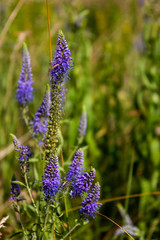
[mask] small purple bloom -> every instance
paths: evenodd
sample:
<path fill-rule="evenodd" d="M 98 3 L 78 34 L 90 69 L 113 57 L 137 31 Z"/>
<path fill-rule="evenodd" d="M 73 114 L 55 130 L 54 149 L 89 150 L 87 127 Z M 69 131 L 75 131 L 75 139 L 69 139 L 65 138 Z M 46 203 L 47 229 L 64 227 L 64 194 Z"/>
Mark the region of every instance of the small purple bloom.
<path fill-rule="evenodd" d="M 62 32 L 59 32 L 57 40 L 57 44 L 56 48 L 55 55 L 52 65 L 53 69 L 51 71 L 52 80 L 51 84 L 56 84 L 65 80 L 68 75 L 68 71 L 70 70 L 71 66 L 71 60 L 72 62 L 71 54 L 66 41 Z M 54 67 L 55 65 L 57 67 Z"/>
<path fill-rule="evenodd" d="M 93 168 L 91 168 L 90 173 L 86 172 L 80 176 L 78 177 L 77 177 L 76 181 L 71 183 L 72 187 L 71 194 L 70 192 L 71 197 L 76 197 L 74 196 L 78 195 L 82 196 L 84 192 L 87 192 L 90 188 L 95 177 L 95 169 Z"/>
<path fill-rule="evenodd" d="M 21 70 L 20 75 L 18 82 L 18 86 L 16 92 L 16 98 L 19 104 L 24 105 L 22 106 L 26 105 L 33 100 L 33 90 L 32 83 L 33 85 L 32 76 L 32 71 L 30 62 L 30 58 L 28 50 L 26 45 L 24 43 L 23 52 L 23 57 Z"/>
<path fill-rule="evenodd" d="M 84 112 L 82 112 L 79 126 L 79 137 L 81 138 L 85 136 L 86 135 L 87 123 L 87 114 L 85 110 L 82 111 Z"/>
<path fill-rule="evenodd" d="M 39 135 L 43 134 L 44 138 L 47 131 L 48 118 L 49 114 L 50 102 L 50 92 L 48 88 L 47 91 L 46 91 L 41 105 L 37 111 L 35 115 L 34 122 L 33 121 L 33 126 L 34 134 L 33 134 L 36 138 Z"/>
<path fill-rule="evenodd" d="M 58 161 L 58 157 L 56 155 L 55 157 L 51 157 L 49 161 L 46 166 L 45 170 L 45 174 L 44 174 L 42 182 L 43 184 L 43 191 L 45 198 L 45 200 L 51 200 L 55 201 L 55 197 L 57 192 L 58 192 L 60 176 L 59 175 Z"/>
<path fill-rule="evenodd" d="M 10 192 L 11 195 L 10 200 L 19 201 L 24 200 L 22 198 L 18 198 L 20 194 L 21 193 L 19 184 L 17 183 L 12 182 L 17 180 L 16 179 L 14 176 L 11 181 L 11 194 Z"/>
<path fill-rule="evenodd" d="M 88 196 L 83 200 L 81 205 L 82 205 L 81 209 L 79 211 L 80 215 L 87 220 L 89 216 L 94 218 L 95 216 L 95 214 L 98 210 L 101 204 L 98 203 L 98 201 L 100 197 L 100 187 L 99 183 L 96 183 L 92 189 L 90 193 L 88 193 Z"/>
<path fill-rule="evenodd" d="M 76 180 L 82 173 L 83 167 L 82 167 L 84 162 L 84 158 L 83 155 L 84 155 L 82 150 L 77 150 L 76 154 L 74 156 L 72 163 L 69 168 L 69 170 L 67 176 L 67 180 L 68 182 L 72 182 Z"/>
<path fill-rule="evenodd" d="M 11 134 L 12 138 L 13 136 L 14 147 L 15 145 L 15 150 L 19 152 L 19 156 L 18 159 L 20 163 L 20 167 L 23 173 L 26 172 L 30 171 L 29 170 L 29 160 L 32 155 L 28 146 L 21 145 L 19 141 L 15 136 Z"/>

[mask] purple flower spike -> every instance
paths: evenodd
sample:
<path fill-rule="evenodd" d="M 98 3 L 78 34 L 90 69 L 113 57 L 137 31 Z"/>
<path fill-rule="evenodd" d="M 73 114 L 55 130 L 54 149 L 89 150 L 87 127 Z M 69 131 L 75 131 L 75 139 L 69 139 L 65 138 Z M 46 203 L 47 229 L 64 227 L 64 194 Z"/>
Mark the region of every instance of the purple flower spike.
<path fill-rule="evenodd" d="M 20 77 L 18 81 L 18 86 L 16 92 L 16 98 L 19 104 L 24 105 L 22 106 L 26 105 L 33 100 L 33 90 L 32 83 L 33 85 L 32 76 L 32 70 L 30 64 L 30 58 L 28 50 L 26 45 L 24 43 L 23 50 L 23 57 L 21 70 L 20 75 Z"/>
<path fill-rule="evenodd" d="M 21 198 L 18 198 L 20 194 L 21 193 L 19 184 L 17 183 L 12 182 L 17 180 L 16 179 L 14 176 L 11 181 L 11 195 L 10 200 L 18 201 L 25 200 Z"/>
<path fill-rule="evenodd" d="M 87 114 L 85 110 L 85 108 L 83 108 L 83 112 L 82 112 L 79 126 L 79 137 L 82 138 L 86 135 L 87 123 Z"/>
<path fill-rule="evenodd" d="M 43 134 L 44 139 L 45 137 L 45 135 L 47 131 L 48 120 L 50 104 L 50 90 L 51 89 L 47 88 L 47 91 L 46 91 L 41 105 L 37 111 L 35 115 L 35 118 L 33 123 L 33 127 L 34 133 L 33 135 L 36 137 L 39 135 Z"/>
<path fill-rule="evenodd" d="M 55 197 L 57 192 L 58 192 L 60 176 L 59 175 L 58 161 L 58 157 L 56 155 L 55 157 L 51 157 L 45 169 L 45 173 L 43 177 L 42 184 L 43 182 L 43 191 L 45 198 L 45 200 L 51 200 L 55 201 Z"/>
<path fill-rule="evenodd" d="M 95 214 L 98 210 L 101 204 L 98 203 L 98 201 L 100 197 L 100 187 L 99 183 L 96 183 L 92 189 L 90 193 L 88 193 L 88 196 L 83 200 L 81 205 L 82 205 L 81 209 L 79 211 L 80 215 L 87 220 L 88 220 L 88 217 L 92 217 L 95 218 Z"/>
<path fill-rule="evenodd" d="M 83 167 L 82 167 L 84 162 L 83 153 L 83 151 L 81 150 L 77 150 L 76 154 L 74 156 L 72 163 L 69 168 L 69 170 L 67 176 L 67 180 L 68 182 L 72 182 L 76 180 L 82 173 Z"/>
<path fill-rule="evenodd" d="M 71 68 L 71 60 L 72 60 L 70 51 L 69 50 L 66 41 L 62 32 L 60 32 L 58 36 L 56 49 L 54 58 L 51 69 L 49 69 L 50 76 L 51 96 L 50 114 L 48 120 L 47 132 L 46 136 L 45 147 L 45 155 L 46 161 L 48 161 L 52 155 L 56 155 L 57 151 L 58 143 L 57 132 L 58 134 L 59 123 L 63 116 L 64 103 L 66 90 L 65 87 L 65 82 L 68 76 L 70 68 Z"/>
<path fill-rule="evenodd" d="M 77 195 L 78 195 L 82 196 L 84 192 L 87 192 L 90 188 L 95 177 L 95 169 L 93 168 L 90 169 L 92 170 L 88 173 L 89 172 L 86 172 L 82 175 L 78 177 L 75 183 L 73 181 L 72 185 L 73 189 L 71 192 L 71 197 L 73 197 Z"/>
<path fill-rule="evenodd" d="M 71 54 L 66 41 L 62 32 L 60 31 L 58 35 L 57 42 L 57 43 L 54 60 L 53 59 L 52 67 L 54 67 L 51 71 L 52 81 L 54 81 L 50 84 L 56 84 L 67 78 L 69 69 L 71 68 L 71 60 L 72 62 Z"/>
<path fill-rule="evenodd" d="M 29 160 L 32 155 L 28 146 L 21 145 L 18 139 L 12 134 L 10 135 L 12 136 L 15 148 L 15 150 L 19 152 L 19 156 L 18 159 L 20 163 L 20 167 L 23 173 L 26 172 L 30 171 L 29 170 Z"/>

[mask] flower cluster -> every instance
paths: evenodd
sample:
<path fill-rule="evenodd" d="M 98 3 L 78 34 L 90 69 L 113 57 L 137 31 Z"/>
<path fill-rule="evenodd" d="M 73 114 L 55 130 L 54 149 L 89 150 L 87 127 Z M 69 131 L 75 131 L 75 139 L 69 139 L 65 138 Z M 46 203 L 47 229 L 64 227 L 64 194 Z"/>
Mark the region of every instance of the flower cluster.
<path fill-rule="evenodd" d="M 51 73 L 51 84 L 53 84 L 54 85 L 66 80 L 68 76 L 69 71 L 71 67 L 71 60 L 72 62 L 71 54 L 66 41 L 62 32 L 60 30 L 57 40 L 57 44 L 56 48 L 55 55 L 52 65 L 53 68 L 50 73 Z M 55 66 L 57 67 L 54 67 Z"/>
<path fill-rule="evenodd" d="M 30 58 L 28 50 L 26 45 L 24 43 L 23 52 L 23 57 L 21 70 L 20 75 L 18 82 L 18 86 L 16 90 L 16 98 L 19 104 L 20 104 L 23 106 L 27 105 L 29 103 L 33 100 L 33 90 L 32 83 L 33 85 L 32 75 L 32 71 L 30 62 Z"/>
<path fill-rule="evenodd" d="M 13 136 L 14 147 L 15 145 L 15 150 L 19 152 L 19 155 L 18 160 L 20 163 L 20 167 L 23 173 L 28 172 L 29 170 L 29 159 L 31 158 L 32 154 L 30 151 L 29 147 L 27 146 L 21 145 L 19 141 L 15 136 L 11 134 L 12 138 Z"/>
<path fill-rule="evenodd" d="M 58 158 L 56 155 L 55 157 L 51 157 L 45 169 L 45 173 L 43 177 L 42 184 L 43 182 L 43 192 L 46 200 L 51 200 L 55 201 L 55 196 L 58 191 L 60 177 L 59 175 Z"/>
<path fill-rule="evenodd" d="M 96 183 L 92 189 L 90 193 L 88 193 L 88 196 L 83 200 L 81 205 L 82 205 L 81 209 L 79 211 L 80 215 L 86 219 L 87 221 L 89 216 L 94 218 L 95 216 L 95 214 L 98 210 L 101 204 L 98 203 L 98 202 L 100 195 L 100 187 L 99 183 Z"/>
<path fill-rule="evenodd" d="M 24 200 L 18 196 L 20 195 L 21 194 L 20 187 L 18 183 L 14 183 L 15 180 L 16 182 L 16 178 L 14 176 L 11 181 L 11 195 L 10 200 L 19 201 Z"/>
<path fill-rule="evenodd" d="M 70 198 L 78 196 L 84 197 L 84 193 L 88 193 L 88 197 L 82 201 L 82 208 L 80 209 L 80 213 L 83 218 L 88 219 L 89 216 L 94 217 L 95 211 L 97 211 L 99 206 L 98 202 L 100 195 L 100 188 L 99 184 L 95 184 L 94 188 L 90 191 L 90 189 L 95 177 L 95 169 L 91 168 L 90 172 L 87 172 L 83 173 L 84 168 L 83 167 L 83 163 L 84 161 L 83 156 L 83 152 L 82 150 L 78 150 L 74 156 L 73 160 L 69 168 L 69 170 L 66 177 L 66 180 L 69 184 L 69 194 Z M 88 208 L 87 203 L 88 203 L 90 198 L 90 205 Z"/>
<path fill-rule="evenodd" d="M 73 160 L 69 168 L 69 170 L 67 176 L 67 181 L 69 182 L 73 182 L 81 175 L 83 168 L 83 166 L 82 168 L 84 162 L 83 151 L 79 149 L 74 156 Z"/>
<path fill-rule="evenodd" d="M 72 191 L 72 196 L 78 195 L 82 196 L 83 194 L 83 193 L 87 192 L 90 188 L 94 179 L 95 175 L 95 170 L 93 167 L 88 174 L 88 172 L 86 172 L 80 176 L 76 179 L 75 183 L 72 183 L 73 190 Z"/>
<path fill-rule="evenodd" d="M 33 131 L 32 137 L 35 137 L 44 142 L 42 150 L 42 154 L 45 165 L 44 171 L 42 179 L 39 183 L 42 187 L 40 188 L 42 193 L 40 199 L 39 205 L 38 209 L 36 204 L 31 192 L 28 173 L 29 169 L 29 160 L 31 156 L 30 150 L 27 146 L 21 145 L 17 138 L 12 134 L 15 150 L 19 152 L 18 160 L 20 164 L 20 169 L 24 175 L 25 185 L 29 195 L 36 210 L 37 216 L 43 215 L 41 211 L 43 206 L 48 206 L 46 211 L 51 211 L 48 213 L 46 213 L 45 221 L 43 231 L 47 222 L 51 225 L 51 218 L 48 222 L 48 216 L 52 215 L 50 206 L 57 207 L 55 203 L 65 196 L 69 196 L 71 198 L 81 197 L 83 199 L 81 208 L 79 211 L 81 217 L 87 219 L 94 216 L 100 205 L 98 202 L 100 195 L 100 185 L 97 183 L 93 185 L 95 177 L 95 169 L 91 167 L 90 171 L 88 173 L 84 167 L 84 154 L 82 149 L 78 149 L 73 157 L 73 160 L 68 169 L 67 173 L 63 172 L 63 177 L 60 177 L 60 169 L 58 165 L 58 153 L 57 149 L 58 145 L 58 130 L 63 114 L 63 109 L 66 89 L 65 88 L 65 84 L 72 66 L 72 61 L 71 54 L 68 48 L 67 43 L 62 32 L 60 32 L 58 36 L 56 49 L 54 59 L 49 70 L 50 84 L 50 88 L 48 87 L 46 91 L 42 102 L 36 113 L 35 112 L 34 121 L 29 118 L 27 105 L 33 98 L 32 76 L 30 64 L 30 57 L 26 45 L 23 50 L 23 60 L 22 67 L 18 84 L 16 96 L 17 100 L 26 111 L 23 112 L 23 116 L 28 118 L 26 122 L 31 131 L 31 126 Z M 85 109 L 83 109 L 79 126 L 78 147 L 81 144 L 86 133 L 87 123 L 87 115 Z M 16 181 L 11 181 L 11 199 L 16 201 L 23 200 L 19 198 L 20 192 L 20 188 Z"/>
<path fill-rule="evenodd" d="M 35 116 L 33 123 L 33 129 L 34 133 L 33 136 L 38 137 L 36 136 L 43 135 L 43 138 L 45 138 L 45 135 L 47 131 L 48 120 L 50 104 L 50 90 L 49 87 L 45 93 L 43 100 L 40 107 L 39 108 L 36 113 Z"/>

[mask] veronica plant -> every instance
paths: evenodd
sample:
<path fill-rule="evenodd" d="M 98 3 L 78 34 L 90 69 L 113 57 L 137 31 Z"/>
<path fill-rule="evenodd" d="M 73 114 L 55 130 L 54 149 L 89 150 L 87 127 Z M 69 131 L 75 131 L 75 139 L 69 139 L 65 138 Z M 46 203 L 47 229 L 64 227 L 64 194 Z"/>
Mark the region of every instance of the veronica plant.
<path fill-rule="evenodd" d="M 79 132 L 77 136 L 80 140 L 73 153 L 73 156 L 66 161 L 66 169 L 63 164 L 59 164 L 63 161 L 63 155 L 58 153 L 58 133 L 60 130 L 60 122 L 63 118 L 64 107 L 66 91 L 66 81 L 69 77 L 69 72 L 72 68 L 72 61 L 71 54 L 66 41 L 61 30 L 58 35 L 56 48 L 54 57 L 49 70 L 49 83 L 50 87 L 47 87 L 43 100 L 33 118 L 29 119 L 29 113 L 26 123 L 31 131 L 31 136 L 33 140 L 37 139 L 40 144 L 38 149 L 36 149 L 36 154 L 32 154 L 30 148 L 21 144 L 17 138 L 12 134 L 15 149 L 18 153 L 18 161 L 23 181 L 18 181 L 12 178 L 11 185 L 11 199 L 14 204 L 16 210 L 20 216 L 22 232 L 17 233 L 22 235 L 20 239 L 65 239 L 69 235 L 71 240 L 71 234 L 75 228 L 94 217 L 100 206 L 99 202 L 100 192 L 100 187 L 99 183 L 95 183 L 95 175 L 96 171 L 92 166 L 88 172 L 84 165 L 84 155 L 83 148 L 79 147 L 86 133 L 87 122 L 86 111 L 83 110 L 79 126 Z M 17 90 L 17 99 L 21 106 L 26 107 L 33 98 L 32 77 L 29 58 L 29 54 L 25 45 L 23 52 L 23 62 Z M 79 200 L 80 209 L 77 212 L 76 219 L 72 219 L 68 212 L 68 202 L 70 206 L 75 199 Z M 27 191 L 31 201 L 27 202 L 23 197 L 20 197 L 20 185 L 24 188 L 23 192 Z M 30 212 L 31 218 L 29 218 L 28 210 Z M 37 153 L 39 148 L 41 153 Z M 24 219 L 21 215 L 25 215 Z"/>

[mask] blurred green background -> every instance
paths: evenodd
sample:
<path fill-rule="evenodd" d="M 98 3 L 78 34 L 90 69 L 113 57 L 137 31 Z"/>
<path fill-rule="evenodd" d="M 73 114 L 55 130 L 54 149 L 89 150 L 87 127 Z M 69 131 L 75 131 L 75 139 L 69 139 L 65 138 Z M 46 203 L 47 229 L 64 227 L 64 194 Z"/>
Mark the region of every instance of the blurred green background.
<path fill-rule="evenodd" d="M 97 180 L 101 185 L 101 199 L 106 199 L 138 193 L 154 192 L 160 190 L 160 2 L 148 0 L 64 0 L 49 0 L 53 54 L 54 53 L 58 30 L 62 29 L 72 54 L 74 65 L 68 84 L 67 100 L 65 108 L 65 118 L 69 120 L 62 127 L 65 140 L 64 147 L 64 156 L 67 157 L 68 151 L 72 151 L 76 142 L 78 125 L 83 104 L 87 110 L 88 125 L 86 138 L 82 145 L 88 145 L 86 152 L 86 166 L 94 166 L 97 171 Z M 20 72 L 22 57 L 22 45 L 24 41 L 27 43 L 31 58 L 35 91 L 34 103 L 30 106 L 33 114 L 41 103 L 46 85 L 48 81 L 49 55 L 49 47 L 46 3 L 42 0 L 0 0 L 0 58 L 1 62 L 0 71 L 0 161 L 0 219 L 8 214 L 10 217 L 4 230 L 4 239 L 18 227 L 15 221 L 15 215 L 8 201 L 10 194 L 10 181 L 14 171 L 19 175 L 15 154 L 12 150 L 12 143 L 9 133 L 13 133 L 32 147 L 32 142 L 23 123 L 15 98 L 15 91 Z M 139 228 L 139 236 L 134 239 L 158 240 L 160 235 L 160 196 L 149 196 L 120 201 L 130 216 L 134 225 Z M 114 239 L 114 233 L 117 227 L 106 219 L 97 215 L 96 219 L 73 234 L 74 239 L 96 240 L 101 239 L 105 240 Z M 116 202 L 108 202 L 101 207 L 100 211 L 123 226 L 123 219 L 119 213 Z M 123 235 L 118 239 L 127 239 Z"/>

